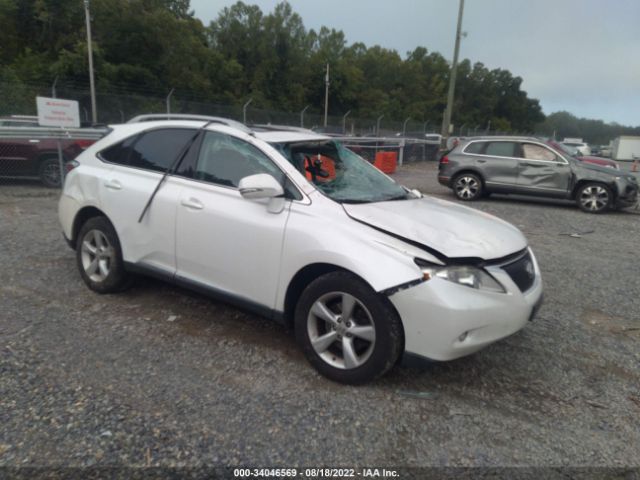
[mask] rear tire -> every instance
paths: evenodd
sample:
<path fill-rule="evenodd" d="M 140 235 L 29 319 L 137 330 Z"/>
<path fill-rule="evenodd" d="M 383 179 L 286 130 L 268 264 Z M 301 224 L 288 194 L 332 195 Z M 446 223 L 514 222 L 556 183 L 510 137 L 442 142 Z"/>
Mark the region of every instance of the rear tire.
<path fill-rule="evenodd" d="M 458 199 L 465 201 L 472 201 L 480 199 L 483 195 L 483 186 L 482 181 L 478 175 L 466 172 L 455 177 L 455 178 L 452 184 L 454 193 Z"/>
<path fill-rule="evenodd" d="M 600 183 L 590 182 L 583 185 L 577 190 L 575 198 L 578 207 L 585 212 L 590 213 L 602 213 L 608 210 L 613 203 L 613 196 L 611 190 L 605 185 Z"/>
<path fill-rule="evenodd" d="M 295 312 L 295 330 L 296 338 L 309 362 L 324 376 L 337 382 L 348 384 L 361 384 L 372 380 L 386 373 L 398 360 L 403 344 L 403 333 L 401 321 L 392 306 L 361 279 L 348 272 L 333 272 L 322 276 L 310 283 L 303 292 L 297 304 Z"/>
<path fill-rule="evenodd" d="M 38 172 L 39 178 L 43 185 L 50 188 L 59 188 L 62 182 L 61 181 L 62 175 L 60 169 L 58 157 L 50 157 L 44 159 L 40 164 Z"/>
<path fill-rule="evenodd" d="M 120 243 L 116 232 L 112 225 L 106 217 L 100 216 L 91 218 L 84 223 L 77 237 L 76 252 L 77 265 L 83 280 L 90 289 L 101 294 L 119 292 L 129 287 L 131 283 L 131 276 L 125 271 Z"/>

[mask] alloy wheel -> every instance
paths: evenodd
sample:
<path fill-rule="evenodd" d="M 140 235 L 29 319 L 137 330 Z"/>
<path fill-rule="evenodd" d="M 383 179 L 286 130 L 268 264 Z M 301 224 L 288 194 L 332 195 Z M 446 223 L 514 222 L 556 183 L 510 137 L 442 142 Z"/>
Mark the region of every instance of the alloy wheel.
<path fill-rule="evenodd" d="M 609 203 L 609 194 L 606 189 L 601 186 L 593 185 L 583 189 L 580 195 L 579 201 L 586 210 L 593 211 L 599 211 L 604 209 Z"/>
<path fill-rule="evenodd" d="M 115 261 L 115 250 L 103 232 L 94 229 L 87 232 L 82 242 L 81 251 L 81 259 L 83 268 L 87 276 L 94 282 L 103 282 L 108 276 Z"/>
<path fill-rule="evenodd" d="M 376 334 L 374 323 L 371 315 L 367 308 L 354 296 L 344 292 L 331 292 L 323 295 L 314 302 L 309 312 L 307 320 L 307 330 L 312 348 L 321 359 L 332 366 L 341 369 L 354 369 L 364 364 L 370 357 L 374 349 Z"/>
<path fill-rule="evenodd" d="M 473 198 L 477 195 L 480 188 L 479 182 L 474 177 L 468 176 L 462 176 L 456 181 L 455 186 L 455 190 L 458 197 L 464 199 L 469 199 Z"/>

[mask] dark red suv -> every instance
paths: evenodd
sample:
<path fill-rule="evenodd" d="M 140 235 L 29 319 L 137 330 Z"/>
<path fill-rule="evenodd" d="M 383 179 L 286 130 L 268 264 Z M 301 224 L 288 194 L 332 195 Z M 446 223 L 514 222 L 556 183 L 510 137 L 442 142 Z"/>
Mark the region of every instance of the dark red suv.
<path fill-rule="evenodd" d="M 23 179 L 39 179 L 46 187 L 60 187 L 61 179 L 58 155 L 57 140 L 43 137 L 34 133 L 33 138 L 23 137 L 8 138 L 4 136 L 0 137 L 0 178 Z M 80 140 L 62 139 L 61 144 L 65 168 L 69 168 L 68 163 L 96 140 Z M 0 118 L 0 127 L 28 127 L 31 131 L 38 126 L 37 121 L 25 119 L 7 118 Z"/>

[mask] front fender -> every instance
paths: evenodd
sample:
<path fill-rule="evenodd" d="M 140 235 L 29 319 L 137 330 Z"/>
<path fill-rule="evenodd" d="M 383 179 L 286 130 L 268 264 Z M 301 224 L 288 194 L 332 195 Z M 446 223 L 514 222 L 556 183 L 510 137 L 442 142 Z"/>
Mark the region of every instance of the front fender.
<path fill-rule="evenodd" d="M 413 260 L 416 256 L 437 264 L 441 262 L 431 254 L 386 235 L 372 228 L 352 220 L 340 209 L 333 213 L 339 217 L 331 221 L 304 211 L 304 206 L 294 205 L 286 229 L 283 245 L 283 258 L 275 309 L 283 310 L 287 288 L 296 274 L 306 266 L 319 263 L 328 264 L 350 271 L 363 279 L 376 291 L 383 291 L 421 278 L 423 274 Z"/>

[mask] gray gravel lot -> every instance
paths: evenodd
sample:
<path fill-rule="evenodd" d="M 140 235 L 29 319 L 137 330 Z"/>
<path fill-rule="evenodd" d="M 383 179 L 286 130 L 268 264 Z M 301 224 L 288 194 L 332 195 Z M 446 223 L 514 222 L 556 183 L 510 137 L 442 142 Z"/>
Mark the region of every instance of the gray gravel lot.
<path fill-rule="evenodd" d="M 76 270 L 74 254 L 62 240 L 57 220 L 57 192 L 32 185 L 0 185 L 0 466 L 116 465 L 190 465 L 335 466 L 339 465 L 384 466 L 640 466 L 640 210 L 615 212 L 604 215 L 585 215 L 570 203 L 525 200 L 504 196 L 473 203 L 473 207 L 499 216 L 517 225 L 526 235 L 539 259 L 546 288 L 544 305 L 535 321 L 521 332 L 473 356 L 422 370 L 397 368 L 381 380 L 362 387 L 339 386 L 319 376 L 306 362 L 291 336 L 278 325 L 170 285 L 145 278 L 124 294 L 101 296 L 86 289 Z M 452 194 L 435 181 L 435 164 L 406 165 L 395 175 L 399 182 L 453 202 Z M 422 392 L 421 399 L 402 392 Z M 584 233 L 579 239 L 564 234 Z"/>

